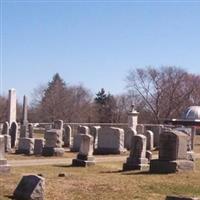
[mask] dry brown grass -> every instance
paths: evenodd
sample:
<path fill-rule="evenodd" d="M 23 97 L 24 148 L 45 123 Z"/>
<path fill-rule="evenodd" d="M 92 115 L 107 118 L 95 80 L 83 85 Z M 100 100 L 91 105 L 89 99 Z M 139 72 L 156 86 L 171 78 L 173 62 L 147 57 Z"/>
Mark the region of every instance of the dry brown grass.
<path fill-rule="evenodd" d="M 132 199 L 141 200 L 164 200 L 167 195 L 175 195 L 200 196 L 200 160 L 196 160 L 196 170 L 193 172 L 189 172 L 173 174 L 159 175 L 146 173 L 142 173 L 138 171 L 123 172 L 119 171 L 122 167 L 123 162 L 111 162 L 99 163 L 95 166 L 87 168 L 78 168 L 67 166 L 44 166 L 22 167 L 14 167 L 9 175 L 0 176 L 0 200 L 8 200 L 7 195 L 12 195 L 13 192 L 22 175 L 27 173 L 42 174 L 46 180 L 46 186 L 45 190 L 46 196 L 45 200 L 87 200 L 114 200 L 119 199 L 128 200 Z M 195 150 L 196 152 L 200 153 L 200 137 L 198 136 L 196 141 Z M 58 173 L 65 173 L 67 177 L 58 177 Z"/>
<path fill-rule="evenodd" d="M 164 200 L 165 196 L 171 194 L 194 196 L 200 196 L 200 159 L 197 162 L 197 167 L 195 172 L 180 173 L 164 175 L 154 175 L 146 173 L 142 173 L 138 171 L 124 172 L 119 171 L 122 167 L 122 162 L 108 163 L 100 163 L 95 166 L 87 168 L 77 168 L 66 166 L 48 166 L 26 167 L 21 167 L 13 168 L 10 175 L 2 176 L 0 178 L 1 187 L 0 194 L 0 200 L 7 199 L 4 195 L 11 195 L 22 175 L 28 173 L 33 173 L 35 174 L 42 173 L 46 180 L 46 200 L 72 200 L 83 199 L 87 200 L 120 199 L 127 200 L 131 199 L 150 200 Z M 58 173 L 65 173 L 67 177 L 58 177 Z"/>

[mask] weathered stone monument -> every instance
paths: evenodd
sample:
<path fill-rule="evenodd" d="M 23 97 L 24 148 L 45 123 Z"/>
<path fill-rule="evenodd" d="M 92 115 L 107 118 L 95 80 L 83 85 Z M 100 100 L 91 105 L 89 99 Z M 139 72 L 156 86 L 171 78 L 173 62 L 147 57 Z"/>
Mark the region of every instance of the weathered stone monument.
<path fill-rule="evenodd" d="M 134 170 L 148 170 L 149 166 L 148 163 L 148 159 L 146 157 L 146 137 L 143 135 L 139 135 L 141 134 L 133 136 L 132 141 L 132 146 L 129 157 L 127 159 L 126 163 L 124 163 L 123 167 L 123 171 Z"/>
<path fill-rule="evenodd" d="M 131 105 L 130 111 L 128 113 L 128 127 L 133 128 L 135 131 L 136 129 L 136 127 L 138 123 L 138 117 L 139 113 L 134 109 L 134 105 Z"/>
<path fill-rule="evenodd" d="M 10 89 L 9 92 L 9 98 L 8 96 L 9 101 L 7 102 L 9 102 L 8 109 L 9 107 L 8 114 L 8 121 L 11 126 L 12 121 L 13 122 L 16 122 L 16 90 L 14 89 Z"/>
<path fill-rule="evenodd" d="M 64 149 L 62 147 L 62 138 L 63 130 L 61 129 L 50 129 L 45 131 L 44 140 L 45 138 L 45 144 L 42 153 L 43 156 L 62 156 L 64 153 Z"/>
<path fill-rule="evenodd" d="M 55 120 L 53 124 L 53 129 L 56 129 L 63 130 L 63 120 Z"/>
<path fill-rule="evenodd" d="M 11 148 L 11 136 L 9 135 L 4 135 L 5 143 L 5 152 L 11 152 L 12 151 Z"/>
<path fill-rule="evenodd" d="M 26 175 L 24 176 L 23 176 L 16 188 L 13 194 L 14 199 L 17 200 L 44 200 L 44 194 L 45 180 L 43 177 L 35 175 Z"/>
<path fill-rule="evenodd" d="M 153 132 L 149 130 L 148 129 L 145 133 L 145 134 L 147 140 L 147 144 L 146 149 L 150 151 L 152 151 L 154 149 L 153 144 L 154 144 L 153 139 Z"/>
<path fill-rule="evenodd" d="M 70 125 L 66 125 L 66 123 L 63 128 L 64 132 L 63 130 L 63 137 L 64 147 L 71 147 L 72 143 L 71 141 L 72 135 L 72 129 Z"/>
<path fill-rule="evenodd" d="M 89 127 L 80 125 L 79 127 L 78 125 L 77 132 L 80 134 L 89 134 L 90 132 Z"/>
<path fill-rule="evenodd" d="M 124 128 L 124 147 L 129 150 L 131 149 L 132 137 L 135 135 L 137 135 L 137 133 L 135 129 L 131 127 L 127 127 L 129 128 Z"/>
<path fill-rule="evenodd" d="M 9 134 L 9 123 L 7 122 L 6 121 L 3 125 L 2 135 L 4 136 L 5 147 L 5 151 L 7 152 L 11 152 L 11 136 Z"/>
<path fill-rule="evenodd" d="M 24 95 L 23 102 L 23 109 L 21 122 L 20 131 L 20 137 L 18 143 L 18 149 L 16 151 L 17 154 L 21 154 L 32 155 L 34 152 L 34 145 L 33 130 L 30 129 L 34 127 L 29 127 L 28 120 L 28 100 L 27 96 Z M 31 131 L 32 131 L 32 133 L 28 132 Z"/>
<path fill-rule="evenodd" d="M 24 95 L 23 100 L 23 106 L 22 117 L 21 124 L 26 125 L 28 124 L 28 99 L 26 95 Z"/>
<path fill-rule="evenodd" d="M 28 126 L 28 134 L 29 138 L 34 138 L 34 128 L 32 123 L 29 123 Z"/>
<path fill-rule="evenodd" d="M 9 133 L 9 123 L 8 122 L 4 122 L 3 124 L 2 135 L 8 135 Z"/>
<path fill-rule="evenodd" d="M 21 154 L 32 155 L 34 152 L 34 138 L 20 138 L 19 141 L 18 145 L 18 149 L 16 151 L 17 154 Z"/>
<path fill-rule="evenodd" d="M 95 150 L 97 148 L 98 140 L 98 132 L 101 127 L 99 126 L 91 126 L 90 129 L 90 135 L 94 136 L 93 137 L 94 147 Z"/>
<path fill-rule="evenodd" d="M 159 158 L 157 159 L 151 160 L 150 165 L 150 172 L 155 173 L 174 173 L 178 171 L 182 171 L 193 170 L 194 168 L 194 162 L 186 159 L 188 158 L 187 154 L 187 135 L 181 132 L 174 130 L 165 130 L 161 135 L 160 133 L 159 152 Z"/>
<path fill-rule="evenodd" d="M 151 130 L 153 133 L 154 138 L 153 136 L 154 140 L 154 147 L 157 148 L 159 147 L 159 137 L 162 132 L 163 132 L 164 127 L 165 126 L 160 124 L 156 125 L 152 125 L 148 124 L 150 125 L 145 125 L 145 129 L 147 130 Z"/>
<path fill-rule="evenodd" d="M 138 124 L 136 128 L 137 134 L 141 134 L 144 135 L 146 131 L 145 126 L 142 124 Z"/>
<path fill-rule="evenodd" d="M 85 167 L 88 166 L 95 165 L 95 159 L 93 155 L 93 137 L 87 134 L 81 134 L 81 144 L 79 152 L 76 159 L 73 159 L 72 164 L 72 166 L 81 166 Z"/>
<path fill-rule="evenodd" d="M 10 129 L 11 143 L 11 148 L 15 148 L 16 146 L 18 135 L 18 124 L 16 122 L 12 122 Z"/>
<path fill-rule="evenodd" d="M 28 100 L 27 96 L 24 95 L 23 102 L 23 109 L 21 122 L 20 131 L 20 138 L 28 138 L 29 136 L 27 129 L 28 129 Z"/>
<path fill-rule="evenodd" d="M 98 138 L 97 149 L 95 149 L 95 153 L 98 154 L 119 154 L 125 151 L 124 146 L 124 130 L 119 128 L 111 127 L 101 127 L 98 132 Z"/>
<path fill-rule="evenodd" d="M 44 146 L 45 140 L 42 138 L 37 138 L 36 140 L 35 138 L 34 145 L 34 155 L 42 155 L 42 153 Z"/>
<path fill-rule="evenodd" d="M 74 135 L 73 141 L 73 144 L 71 148 L 69 149 L 73 152 L 78 152 L 80 148 L 81 142 L 81 135 L 84 134 L 89 134 L 89 127 L 85 126 L 83 126 L 79 125 L 77 128 L 77 133 L 78 134 Z"/>
<path fill-rule="evenodd" d="M 0 173 L 6 173 L 10 172 L 10 165 L 8 165 L 7 160 L 5 158 L 5 147 L 4 136 L 2 135 L 0 135 Z"/>

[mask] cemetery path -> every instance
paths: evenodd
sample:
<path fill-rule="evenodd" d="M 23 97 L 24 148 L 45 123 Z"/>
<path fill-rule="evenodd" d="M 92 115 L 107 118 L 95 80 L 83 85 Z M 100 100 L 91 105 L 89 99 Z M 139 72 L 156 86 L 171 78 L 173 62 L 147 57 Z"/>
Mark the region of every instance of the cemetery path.
<path fill-rule="evenodd" d="M 43 158 L 45 159 L 39 159 L 21 160 L 8 160 L 8 164 L 11 164 L 9 165 L 17 167 L 24 166 L 29 166 L 46 165 L 62 165 L 60 164 L 70 165 L 72 163 L 72 159 L 74 158 L 47 158 L 49 159 Z M 100 162 L 113 162 L 122 161 L 122 162 L 126 160 L 127 156 L 96 156 L 95 159 L 97 163 Z"/>
<path fill-rule="evenodd" d="M 46 165 L 60 165 L 62 164 L 69 165 L 73 162 L 72 161 L 73 158 L 46 158 L 42 159 L 38 159 L 22 160 L 8 160 L 8 163 L 12 166 L 18 167 L 23 166 L 29 166 Z M 117 162 L 117 161 L 121 162 L 125 162 L 127 157 L 127 155 L 122 155 L 120 156 L 96 156 L 95 158 L 97 163 L 106 162 Z M 195 157 L 199 159 L 200 159 L 200 153 L 196 154 L 195 153 Z M 157 156 L 158 155 L 153 155 L 154 160 Z"/>

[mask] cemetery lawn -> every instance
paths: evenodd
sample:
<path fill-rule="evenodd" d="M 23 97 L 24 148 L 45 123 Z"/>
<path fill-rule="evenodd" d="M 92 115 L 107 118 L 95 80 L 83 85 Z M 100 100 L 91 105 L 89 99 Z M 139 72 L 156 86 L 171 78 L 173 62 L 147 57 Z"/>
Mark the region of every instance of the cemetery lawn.
<path fill-rule="evenodd" d="M 184 172 L 173 174 L 167 174 L 163 175 L 159 174 L 153 174 L 137 171 L 121 172 L 123 162 L 109 162 L 98 163 L 94 166 L 86 168 L 80 168 L 63 165 L 53 165 L 40 166 L 38 160 L 38 166 L 20 167 L 11 167 L 11 173 L 7 175 L 0 175 L 0 200 L 9 200 L 7 196 L 11 196 L 23 174 L 30 174 L 28 173 L 41 174 L 44 176 L 46 184 L 45 189 L 45 200 L 118 200 L 128 200 L 132 199 L 137 200 L 164 200 L 167 195 L 180 195 L 200 197 L 200 158 L 196 162 L 196 170 L 193 172 Z M 195 152 L 200 153 L 200 136 L 198 136 L 195 145 Z M 65 177 L 58 177 L 58 173 L 65 173 Z M 74 158 L 75 154 L 69 153 L 68 157 Z M 7 158 L 10 159 L 14 159 L 14 154 Z M 106 158 L 109 160 L 109 156 Z"/>
<path fill-rule="evenodd" d="M 78 168 L 67 166 L 45 166 L 23 167 L 13 167 L 10 175 L 0 175 L 0 200 L 6 200 L 10 199 L 6 195 L 12 195 L 13 192 L 22 175 L 29 173 L 41 174 L 46 178 L 45 196 L 46 196 L 45 200 L 80 200 L 78 199 L 93 200 L 97 199 L 100 200 L 110 200 L 119 199 L 128 200 L 132 199 L 145 200 L 164 200 L 166 195 L 170 195 L 172 194 L 177 195 L 200 196 L 200 160 L 197 160 L 196 165 L 196 171 L 192 172 L 172 174 L 162 175 L 158 175 L 146 173 L 142 173 L 138 171 L 121 172 L 122 162 L 114 162 L 96 163 L 98 165 L 87 168 Z M 58 173 L 65 173 L 65 177 L 58 177 Z"/>

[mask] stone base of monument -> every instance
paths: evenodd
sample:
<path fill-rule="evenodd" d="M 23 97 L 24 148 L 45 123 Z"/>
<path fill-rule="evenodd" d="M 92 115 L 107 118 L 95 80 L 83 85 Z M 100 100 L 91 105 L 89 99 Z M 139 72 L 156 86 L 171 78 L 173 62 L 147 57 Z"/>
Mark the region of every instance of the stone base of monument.
<path fill-rule="evenodd" d="M 42 155 L 45 156 L 56 156 L 60 157 L 63 156 L 65 151 L 64 152 L 64 148 L 58 148 L 48 147 L 44 147 L 42 150 Z"/>
<path fill-rule="evenodd" d="M 144 158 L 138 159 L 133 159 L 127 158 L 127 162 L 123 164 L 123 171 L 136 170 L 146 171 L 150 169 L 149 168 L 148 159 Z"/>
<path fill-rule="evenodd" d="M 173 173 L 181 171 L 190 171 L 194 170 L 195 166 L 194 162 L 189 160 L 182 160 L 164 161 L 156 159 L 150 161 L 150 172 L 153 173 Z"/>
<path fill-rule="evenodd" d="M 5 158 L 4 160 L 0 160 L 0 174 L 3 173 L 9 173 L 10 172 L 10 168 L 11 168 L 9 164 L 7 164 L 7 160 Z"/>
<path fill-rule="evenodd" d="M 94 149 L 94 154 L 98 155 L 102 155 L 115 154 L 119 154 L 127 152 L 126 151 L 126 149 L 122 149 L 108 148 L 98 148 Z"/>
<path fill-rule="evenodd" d="M 95 165 L 96 161 L 95 163 L 95 157 L 93 156 L 87 156 L 79 154 L 78 154 L 76 159 L 73 159 L 72 162 L 72 166 L 83 167 L 85 167 Z"/>
<path fill-rule="evenodd" d="M 34 152 L 34 139 L 32 138 L 20 138 L 19 141 L 18 145 L 18 149 L 16 150 L 16 154 L 21 154 L 32 155 Z"/>
<path fill-rule="evenodd" d="M 193 151 L 188 151 L 187 154 L 187 160 L 194 161 L 195 161 L 195 155 Z"/>

